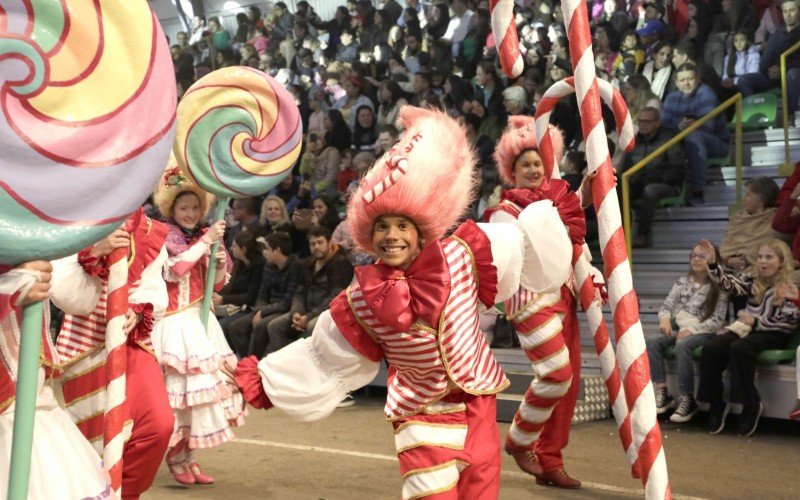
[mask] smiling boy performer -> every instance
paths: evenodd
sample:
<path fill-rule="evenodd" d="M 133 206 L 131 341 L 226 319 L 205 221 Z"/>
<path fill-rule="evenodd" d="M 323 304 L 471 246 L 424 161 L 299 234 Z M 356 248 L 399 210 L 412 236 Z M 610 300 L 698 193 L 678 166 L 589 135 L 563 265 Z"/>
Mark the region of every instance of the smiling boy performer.
<path fill-rule="evenodd" d="M 557 486 L 563 488 L 579 488 L 581 483 L 564 472 L 561 450 L 566 447 L 578 392 L 581 366 L 579 329 L 577 319 L 574 280 L 571 276 L 551 293 L 535 293 L 523 286 L 506 304 L 506 313 L 518 334 L 522 348 L 532 363 L 535 376 L 515 417 L 506 439 L 505 451 L 513 456 L 522 470 L 535 476 L 537 484 Z M 489 216 L 490 222 L 509 222 L 517 219 L 526 207 L 542 200 L 551 200 L 568 232 L 572 248 L 572 263 L 581 255 L 586 229 L 584 214 L 578 197 L 564 180 L 552 178 L 553 164 L 540 156 L 536 142 L 533 117 L 516 116 L 509 119 L 509 126 L 498 142 L 495 158 L 502 179 L 515 187 L 503 192 L 501 204 Z M 563 140 L 558 130 L 550 129 L 555 158 L 560 158 L 563 150 Z"/>
<path fill-rule="evenodd" d="M 394 427 L 396 447 L 403 479 L 402 498 L 496 498 L 499 490 L 500 458 L 495 395 L 509 384 L 478 327 L 479 302 L 488 307 L 513 295 L 521 284 L 537 291 L 542 282 L 564 280 L 569 273 L 569 239 L 550 201 L 533 204 L 513 223 L 478 225 L 470 221 L 460 225 L 450 237 L 443 237 L 468 208 L 475 179 L 473 153 L 464 129 L 442 112 L 403 106 L 399 121 L 406 129 L 403 139 L 377 162 L 350 199 L 347 217 L 354 240 L 364 249 L 376 253 L 379 263 L 355 268 L 357 282 L 337 296 L 319 319 L 312 336 L 298 341 L 258 362 L 253 356 L 240 361 L 235 376 L 247 400 L 257 408 L 277 407 L 300 421 L 318 420 L 330 414 L 347 393 L 373 381 L 383 357 L 389 365 L 385 414 Z"/>

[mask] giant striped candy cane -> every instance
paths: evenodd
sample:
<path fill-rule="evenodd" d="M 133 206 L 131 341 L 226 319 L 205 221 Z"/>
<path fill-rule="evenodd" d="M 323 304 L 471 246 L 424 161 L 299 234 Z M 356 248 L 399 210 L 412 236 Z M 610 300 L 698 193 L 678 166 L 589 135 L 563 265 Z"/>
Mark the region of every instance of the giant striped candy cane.
<path fill-rule="evenodd" d="M 107 321 L 105 342 L 107 383 L 106 390 L 106 406 L 104 416 L 104 438 L 103 461 L 110 475 L 112 489 L 120 496 L 122 477 L 122 454 L 127 435 L 124 431 L 125 420 L 127 416 L 126 405 L 126 374 L 127 362 L 126 343 L 127 337 L 124 331 L 125 318 L 128 308 L 128 248 L 117 248 L 108 257 L 109 274 L 107 284 L 107 308 L 106 313 Z"/>
<path fill-rule="evenodd" d="M 524 68 L 524 62 L 519 47 L 518 36 L 513 12 L 514 0 L 490 0 L 490 11 L 492 30 L 494 39 L 502 69 L 508 77 L 515 78 L 521 74 Z"/>
<path fill-rule="evenodd" d="M 627 252 L 611 162 L 602 117 L 598 81 L 595 71 L 586 0 L 562 0 L 562 9 L 565 15 L 570 51 L 575 77 L 575 86 L 580 113 L 589 170 L 599 170 L 592 186 L 593 199 L 598 217 L 600 240 L 615 329 L 618 359 L 631 420 L 633 444 L 637 451 L 637 461 L 632 468 L 641 475 L 646 497 L 652 499 L 671 498 L 665 456 L 662 445 L 644 340 Z"/>
<path fill-rule="evenodd" d="M 610 342 L 601 306 L 594 300 L 595 288 L 590 257 L 586 248 L 573 267 L 580 294 L 581 305 L 587 316 L 601 366 L 601 371 L 608 391 L 612 409 L 618 426 L 619 434 L 629 463 L 632 467 L 636 460 L 636 451 L 633 446 L 631 424 L 624 389 L 621 384 L 619 367 Z M 552 85 L 545 93 L 537 108 L 535 127 L 536 139 L 541 156 L 550 169 L 553 177 L 560 177 L 558 166 L 559 159 L 555 158 L 551 140 L 549 119 L 553 109 L 560 99 L 575 92 L 573 76 Z M 634 145 L 634 131 L 632 122 L 623 98 L 609 82 L 598 80 L 602 98 L 614 113 L 620 145 L 625 151 L 630 151 Z M 634 476 L 639 474 L 634 470 Z"/>
<path fill-rule="evenodd" d="M 590 171 L 598 170 L 598 175 L 592 185 L 593 200 L 598 216 L 601 243 L 617 342 L 617 356 L 620 366 L 631 427 L 633 444 L 637 458 L 632 470 L 641 476 L 647 498 L 671 498 L 665 456 L 662 447 L 643 335 L 638 316 L 638 302 L 633 288 L 610 158 L 602 119 L 598 80 L 595 74 L 586 0 L 562 0 L 572 62 L 575 75 L 574 83 L 579 105 L 583 133 L 587 145 L 586 152 Z M 496 41 L 504 40 L 510 26 L 495 22 L 495 19 L 512 19 L 513 2 L 492 2 L 493 35 Z M 518 49 L 516 37 L 510 38 L 507 45 L 498 44 L 501 62 L 509 60 Z"/>

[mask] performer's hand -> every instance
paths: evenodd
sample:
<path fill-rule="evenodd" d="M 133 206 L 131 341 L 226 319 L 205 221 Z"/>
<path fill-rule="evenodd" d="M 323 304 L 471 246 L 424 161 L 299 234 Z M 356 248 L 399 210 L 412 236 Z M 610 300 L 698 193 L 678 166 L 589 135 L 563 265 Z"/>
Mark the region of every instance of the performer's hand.
<path fill-rule="evenodd" d="M 671 336 L 673 332 L 670 318 L 664 316 L 659 322 L 659 329 L 661 333 L 669 337 Z"/>
<path fill-rule="evenodd" d="M 89 253 L 94 257 L 98 258 L 103 257 L 109 254 L 114 250 L 118 248 L 127 248 L 130 244 L 130 237 L 129 233 L 122 229 L 117 229 L 107 237 L 93 245 Z"/>
<path fill-rule="evenodd" d="M 203 237 L 203 240 L 208 244 L 212 244 L 220 240 L 224 234 L 226 225 L 224 220 L 220 220 L 211 225 L 208 230 Z"/>
<path fill-rule="evenodd" d="M 689 336 L 692 334 L 690 330 L 686 328 L 682 328 L 679 332 L 676 339 L 680 340 Z"/>
<path fill-rule="evenodd" d="M 49 297 L 50 284 L 51 280 L 52 265 L 48 261 L 40 260 L 23 263 L 16 267 L 20 269 L 24 269 L 38 272 L 37 281 L 28 291 L 22 301 L 22 305 L 26 305 L 44 300 Z"/>
<path fill-rule="evenodd" d="M 141 320 L 142 319 L 141 315 L 136 313 L 129 308 L 125 316 L 125 322 L 123 326 L 124 333 L 126 334 L 130 333 Z"/>
<path fill-rule="evenodd" d="M 215 254 L 216 264 L 216 270 L 224 270 L 226 267 L 227 259 L 227 255 L 225 251 L 221 250 Z"/>
<path fill-rule="evenodd" d="M 585 175 L 580 185 L 579 190 L 581 197 L 581 202 L 584 206 L 588 206 L 592 202 L 591 184 L 598 174 L 598 170 L 597 169 Z"/>

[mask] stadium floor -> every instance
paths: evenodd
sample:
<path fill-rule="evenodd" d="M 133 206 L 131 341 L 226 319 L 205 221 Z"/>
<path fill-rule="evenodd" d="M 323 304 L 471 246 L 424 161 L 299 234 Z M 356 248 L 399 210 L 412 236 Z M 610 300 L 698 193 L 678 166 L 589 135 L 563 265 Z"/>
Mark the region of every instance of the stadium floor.
<path fill-rule="evenodd" d="M 236 430 L 237 440 L 217 448 L 196 453 L 200 463 L 217 480 L 214 485 L 185 487 L 174 482 L 163 465 L 152 488 L 143 498 L 156 500 L 191 499 L 243 500 L 248 499 L 397 499 L 400 488 L 398 469 L 393 453 L 392 431 L 382 414 L 383 396 L 374 394 L 370 396 L 359 395 L 355 406 L 338 410 L 324 422 L 301 425 L 275 410 L 267 412 L 252 410 L 245 426 Z M 763 498 L 776 499 L 800 497 L 800 423 L 765 419 L 754 437 L 742 438 L 735 436 L 735 416 L 722 436 L 710 436 L 705 429 L 705 415 L 700 413 L 688 427 L 662 422 L 662 431 L 673 493 L 676 498 Z M 575 492 L 537 486 L 532 478 L 521 473 L 509 456 L 504 454 L 500 499 L 580 499 L 643 498 L 640 482 L 629 475 L 613 419 L 575 425 L 565 455 L 568 473 L 584 482 L 584 488 Z M 502 434 L 508 429 L 508 424 L 499 424 Z"/>

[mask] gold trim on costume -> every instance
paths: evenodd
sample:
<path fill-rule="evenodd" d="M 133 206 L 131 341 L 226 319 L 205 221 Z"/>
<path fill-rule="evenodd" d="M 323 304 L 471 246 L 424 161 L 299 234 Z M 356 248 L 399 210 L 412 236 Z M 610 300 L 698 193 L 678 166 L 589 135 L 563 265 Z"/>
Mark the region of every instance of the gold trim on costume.
<path fill-rule="evenodd" d="M 66 406 L 70 407 L 85 400 L 97 395 L 101 393 L 106 391 L 106 387 L 104 386 L 100 388 L 88 393 L 81 396 L 73 400 L 68 403 L 65 402 Z"/>
<path fill-rule="evenodd" d="M 406 473 L 402 476 L 404 480 L 409 477 L 417 475 L 422 473 L 433 472 L 445 469 L 449 467 L 458 463 L 462 463 L 466 466 L 470 464 L 462 460 L 457 459 L 453 459 L 443 463 L 425 468 L 415 469 Z"/>
<path fill-rule="evenodd" d="M 65 363 L 61 365 L 66 371 L 66 368 L 103 349 L 103 346 L 97 346 Z M 92 371 L 105 364 L 105 358 L 100 363 L 91 367 L 74 374 L 69 374 L 69 376 L 65 373 L 61 383 L 67 382 L 84 375 Z"/>
<path fill-rule="evenodd" d="M 365 330 L 375 343 L 380 345 L 380 342 L 378 336 L 366 322 L 361 318 L 357 312 L 351 296 L 351 288 L 349 285 L 346 289 L 346 297 L 350 308 L 353 315 L 360 326 Z"/>
<path fill-rule="evenodd" d="M 449 424 L 431 423 L 423 421 L 412 421 L 400 425 L 394 430 L 394 434 L 397 434 L 409 427 L 416 425 L 421 425 L 427 427 L 443 428 L 458 429 L 468 429 L 467 424 Z"/>
<path fill-rule="evenodd" d="M 476 260 L 473 253 L 471 249 L 466 242 L 462 239 L 454 235 L 451 235 L 451 238 L 463 247 L 470 259 L 472 274 L 475 281 L 476 286 L 479 286 L 479 278 Z"/>
<path fill-rule="evenodd" d="M 76 426 L 77 425 L 86 422 L 96 417 L 104 414 L 104 410 L 100 410 L 100 411 L 94 413 L 85 418 L 75 421 Z"/>
<path fill-rule="evenodd" d="M 426 442 L 422 441 L 420 442 L 416 442 L 399 449 L 396 449 L 396 455 L 401 453 L 418 447 L 425 446 L 432 446 L 442 448 L 451 449 L 457 451 L 464 451 L 464 445 L 459 445 L 440 442 Z"/>

